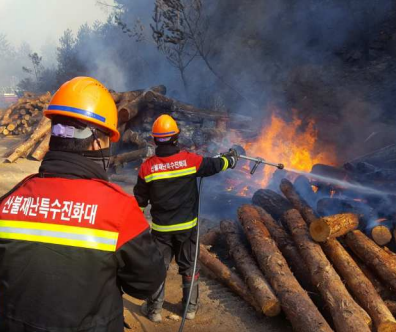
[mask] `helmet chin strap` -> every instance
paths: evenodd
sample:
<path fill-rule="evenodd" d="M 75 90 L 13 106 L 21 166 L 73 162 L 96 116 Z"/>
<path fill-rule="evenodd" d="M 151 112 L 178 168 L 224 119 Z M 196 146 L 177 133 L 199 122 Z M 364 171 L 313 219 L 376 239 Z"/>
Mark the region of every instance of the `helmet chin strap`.
<path fill-rule="evenodd" d="M 103 166 L 105 172 L 107 172 L 107 170 L 109 166 L 110 162 L 110 158 L 108 158 L 107 165 L 106 164 L 105 159 L 102 148 L 100 142 L 95 133 L 95 130 L 91 128 L 90 127 L 92 134 L 93 138 L 94 136 L 94 141 L 96 141 L 99 147 L 99 149 L 101 154 Z"/>

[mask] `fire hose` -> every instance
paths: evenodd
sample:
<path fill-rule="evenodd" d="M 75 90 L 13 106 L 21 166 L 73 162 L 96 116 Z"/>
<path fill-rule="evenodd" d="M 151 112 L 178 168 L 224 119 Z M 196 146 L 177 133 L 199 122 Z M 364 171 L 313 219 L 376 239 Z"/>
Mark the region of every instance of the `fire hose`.
<path fill-rule="evenodd" d="M 189 290 L 188 296 L 184 310 L 181 323 L 178 332 L 183 332 L 184 327 L 189 304 L 194 286 L 196 270 L 197 266 L 198 258 L 199 247 L 200 235 L 200 228 L 199 230 L 200 223 L 201 201 L 201 197 L 203 181 L 203 178 L 201 178 L 199 183 L 198 192 L 198 206 L 197 221 L 196 244 L 194 260 L 192 276 L 192 281 Z M 260 164 L 267 165 L 275 167 L 279 169 L 284 169 L 284 164 L 278 163 L 279 164 L 268 162 L 261 158 L 257 157 L 251 157 L 239 154 L 236 149 L 230 149 L 228 153 L 222 153 L 214 157 L 220 157 L 226 155 L 230 155 L 238 160 L 238 159 L 242 159 L 255 162 L 250 172 L 251 175 L 253 175 L 257 169 Z"/>

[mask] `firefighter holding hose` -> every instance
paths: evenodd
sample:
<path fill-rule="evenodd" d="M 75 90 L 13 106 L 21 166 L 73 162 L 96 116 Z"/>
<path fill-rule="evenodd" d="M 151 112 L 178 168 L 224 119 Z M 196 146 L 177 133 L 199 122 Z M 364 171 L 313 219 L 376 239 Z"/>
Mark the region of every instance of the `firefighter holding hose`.
<path fill-rule="evenodd" d="M 236 166 L 237 160 L 236 153 L 231 150 L 219 157 L 211 158 L 180 150 L 178 143 L 180 131 L 175 120 L 170 115 L 162 115 L 153 123 L 152 134 L 156 147 L 155 156 L 148 159 L 141 165 L 137 183 L 134 189 L 134 193 L 138 203 L 143 211 L 151 203 L 152 229 L 152 235 L 158 247 L 164 256 L 165 264 L 167 269 L 174 256 L 179 268 L 179 273 L 182 277 L 183 296 L 182 301 L 184 308 L 188 306 L 186 319 L 194 319 L 198 308 L 199 287 L 198 283 L 199 275 L 199 268 L 193 276 L 194 255 L 195 257 L 198 208 L 198 195 L 197 178 L 211 176 L 220 172 Z M 141 308 L 142 313 L 153 322 L 158 322 L 162 320 L 161 313 L 165 292 L 165 281 L 159 288 L 154 295 L 148 298 Z M 191 283 L 194 278 L 194 285 L 189 303 L 186 304 Z"/>

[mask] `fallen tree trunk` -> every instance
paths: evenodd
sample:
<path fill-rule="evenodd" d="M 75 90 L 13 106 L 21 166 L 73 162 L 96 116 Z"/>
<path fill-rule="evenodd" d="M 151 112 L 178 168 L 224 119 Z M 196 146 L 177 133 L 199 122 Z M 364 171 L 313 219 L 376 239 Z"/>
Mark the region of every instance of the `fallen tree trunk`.
<path fill-rule="evenodd" d="M 130 129 L 126 129 L 122 136 L 122 143 L 125 144 L 136 144 L 138 147 L 139 148 L 145 147 L 147 144 L 147 142 L 143 139 L 140 137 L 139 133 L 135 132 Z"/>
<path fill-rule="evenodd" d="M 269 189 L 260 189 L 254 193 L 252 200 L 253 204 L 259 206 L 271 215 L 274 219 L 278 220 L 282 216 L 284 212 L 292 208 L 292 206 L 290 202 L 282 196 L 275 192 Z"/>
<path fill-rule="evenodd" d="M 266 316 L 271 317 L 278 315 L 281 311 L 279 302 L 269 284 L 268 284 L 253 258 L 248 251 L 243 243 L 241 242 L 239 233 L 236 225 L 230 221 L 222 221 L 220 225 L 222 233 L 224 234 L 228 245 L 229 251 L 235 262 L 238 269 L 243 276 L 245 281 L 254 297 L 256 301 L 260 306 L 262 311 Z"/>
<path fill-rule="evenodd" d="M 40 161 L 44 158 L 45 154 L 49 151 L 49 144 L 51 136 L 51 131 L 48 131 L 46 135 L 40 143 L 39 145 L 33 153 L 32 156 L 32 158 L 38 161 Z"/>
<path fill-rule="evenodd" d="M 294 208 L 300 212 L 304 219 L 309 225 L 318 218 L 318 217 L 313 210 L 307 203 L 304 199 L 299 196 L 295 189 L 293 185 L 289 180 L 283 179 L 281 182 L 280 188 L 283 193 L 286 197 L 292 204 Z"/>
<path fill-rule="evenodd" d="M 221 231 L 219 227 L 214 227 L 200 237 L 200 243 L 207 246 L 211 246 L 215 245 L 219 238 L 221 234 Z"/>
<path fill-rule="evenodd" d="M 144 93 L 142 97 L 147 104 L 151 105 L 155 108 L 166 110 L 171 110 L 180 112 L 189 115 L 196 117 L 214 120 L 228 119 L 228 114 L 220 112 L 215 112 L 203 109 L 198 109 L 193 106 L 189 104 L 185 104 L 158 93 L 149 90 Z"/>
<path fill-rule="evenodd" d="M 238 209 L 238 215 L 259 265 L 277 295 L 283 310 L 288 318 L 291 322 L 295 331 L 302 332 L 314 332 L 333 331 L 330 327 L 307 294 L 299 284 L 290 270 L 286 261 L 280 252 L 265 226 L 260 220 L 260 215 L 254 206 L 248 205 L 244 205 Z"/>
<path fill-rule="evenodd" d="M 362 202 L 355 201 L 351 199 L 327 198 L 321 198 L 317 203 L 317 210 L 320 216 L 325 216 L 343 213 L 350 213 L 361 214 L 365 216 L 369 216 L 372 212 L 373 208 L 366 204 Z"/>
<path fill-rule="evenodd" d="M 241 278 L 215 257 L 201 244 L 200 249 L 199 259 L 202 264 L 214 273 L 214 274 L 221 282 L 227 286 L 248 303 L 252 306 L 259 312 L 261 312 L 261 309 L 258 305 L 255 300 L 250 293 L 246 285 Z"/>
<path fill-rule="evenodd" d="M 313 239 L 317 242 L 325 242 L 332 238 L 336 238 L 344 235 L 348 232 L 357 228 L 359 224 L 359 219 L 356 214 L 348 213 L 343 214 L 339 214 L 331 216 L 321 218 L 316 220 L 310 224 L 310 234 Z"/>
<path fill-rule="evenodd" d="M 392 299 L 394 298 L 392 290 L 388 285 L 381 282 L 373 273 L 356 255 L 352 254 L 351 255 L 351 256 L 359 268 L 370 281 L 371 283 L 374 287 L 376 291 L 381 297 L 382 299 L 387 300 Z"/>
<path fill-rule="evenodd" d="M 333 246 L 324 245 L 323 250 L 332 262 L 338 272 L 346 283 L 347 286 L 359 303 L 367 312 L 373 320 L 375 326 L 378 331 L 396 331 L 396 322 L 392 314 L 389 310 L 374 286 L 350 255 L 345 255 L 346 252 L 340 243 L 334 240 L 329 240 L 333 242 Z"/>
<path fill-rule="evenodd" d="M 144 158 L 147 154 L 147 148 L 143 148 L 141 149 L 125 153 L 119 154 L 110 158 L 110 165 L 111 167 L 115 167 L 124 164 Z"/>
<path fill-rule="evenodd" d="M 284 216 L 289 228 L 303 258 L 308 267 L 312 281 L 318 288 L 329 308 L 333 318 L 334 323 L 338 332 L 363 331 L 370 332 L 371 320 L 365 311 L 356 303 L 348 292 L 339 276 L 334 269 L 319 245 L 310 239 L 308 229 L 306 224 L 298 211 L 294 209 L 286 212 Z"/>
<path fill-rule="evenodd" d="M 288 263 L 293 273 L 299 282 L 304 288 L 310 292 L 317 292 L 317 290 L 312 283 L 310 277 L 307 266 L 298 251 L 290 235 L 286 232 L 284 228 L 280 225 L 264 210 L 260 207 L 255 207 L 260 216 L 260 220 L 265 226 L 268 230 L 271 236 L 275 241 L 279 249 L 284 257 Z"/>
<path fill-rule="evenodd" d="M 119 124 L 127 122 L 134 118 L 138 113 L 139 112 L 139 108 L 142 107 L 142 99 L 143 98 L 139 97 L 131 101 L 127 100 L 123 100 L 119 103 L 118 108 L 118 118 Z"/>
<path fill-rule="evenodd" d="M 383 281 L 388 283 L 396 291 L 396 260 L 388 253 L 376 244 L 370 239 L 361 232 L 356 230 L 349 233 L 345 236 L 345 240 L 350 249 L 375 272 Z"/>
<path fill-rule="evenodd" d="M 377 225 L 372 228 L 370 232 L 371 236 L 375 243 L 379 245 L 379 246 L 383 246 L 391 242 L 392 238 L 392 232 L 390 228 L 390 226 L 385 225 L 382 223 L 379 225 Z"/>
<path fill-rule="evenodd" d="M 37 127 L 30 137 L 24 142 L 19 145 L 15 150 L 6 160 L 6 162 L 12 163 L 14 162 L 20 157 L 28 150 L 37 143 L 40 139 L 44 137 L 51 128 L 51 122 L 48 118 L 44 117 L 43 117 L 39 123 Z"/>

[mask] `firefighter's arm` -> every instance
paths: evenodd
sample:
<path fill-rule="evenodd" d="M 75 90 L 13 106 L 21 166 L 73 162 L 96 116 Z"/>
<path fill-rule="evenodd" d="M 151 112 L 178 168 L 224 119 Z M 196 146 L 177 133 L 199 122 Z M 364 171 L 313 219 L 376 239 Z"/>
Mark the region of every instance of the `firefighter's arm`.
<path fill-rule="evenodd" d="M 166 269 L 163 257 L 153 240 L 149 230 L 149 226 L 142 213 L 138 208 L 135 201 L 131 209 L 128 209 L 129 215 L 123 222 L 121 226 L 116 254 L 118 265 L 117 276 L 123 291 L 129 295 L 139 299 L 144 299 L 152 295 L 160 286 L 165 279 L 166 275 Z"/>
<path fill-rule="evenodd" d="M 149 200 L 149 190 L 150 192 L 149 186 L 141 176 L 140 174 L 139 174 L 137 182 L 134 188 L 134 195 L 137 201 L 139 206 L 142 211 L 147 207 Z"/>
<path fill-rule="evenodd" d="M 230 168 L 234 168 L 237 162 L 237 158 L 231 155 L 223 154 L 222 156 L 216 157 L 204 157 L 198 169 L 197 174 L 198 177 L 204 177 L 213 175 L 226 170 Z"/>

